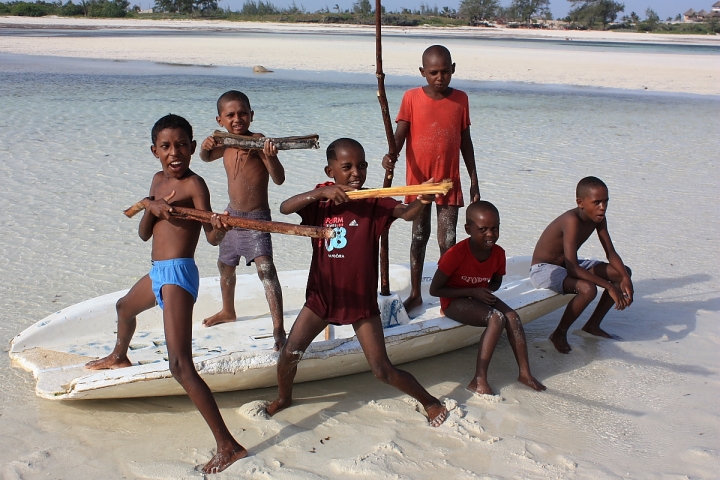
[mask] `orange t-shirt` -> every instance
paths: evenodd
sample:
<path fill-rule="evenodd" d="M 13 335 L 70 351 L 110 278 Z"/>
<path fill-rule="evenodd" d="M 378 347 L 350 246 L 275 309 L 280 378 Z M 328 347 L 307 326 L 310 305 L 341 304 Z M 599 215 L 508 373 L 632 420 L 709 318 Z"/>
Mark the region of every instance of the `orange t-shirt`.
<path fill-rule="evenodd" d="M 443 197 L 436 199 L 436 203 L 443 205 L 464 206 L 459 174 L 461 134 L 470 124 L 468 96 L 463 92 L 454 88 L 449 97 L 439 100 L 433 100 L 426 95 L 422 88 L 418 87 L 407 91 L 404 95 L 396 121 L 407 121 L 410 125 L 406 140 L 406 156 L 407 162 L 406 185 L 418 185 L 433 177 L 437 182 L 448 178 L 453 181 L 453 188 Z M 407 196 L 404 202 L 409 203 L 415 200 L 416 196 Z"/>

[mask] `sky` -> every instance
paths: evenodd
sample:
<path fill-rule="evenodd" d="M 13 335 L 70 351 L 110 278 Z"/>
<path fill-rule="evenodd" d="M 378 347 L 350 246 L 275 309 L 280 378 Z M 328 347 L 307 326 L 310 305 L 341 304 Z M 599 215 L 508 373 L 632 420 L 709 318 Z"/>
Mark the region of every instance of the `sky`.
<path fill-rule="evenodd" d="M 652 8 L 663 21 L 668 17 L 675 17 L 678 13 L 682 13 L 692 8 L 698 11 L 704 9 L 710 12 L 712 4 L 717 0 L 624 0 L 616 0 L 625 4 L 625 11 L 619 15 L 628 15 L 634 10 L 641 18 L 645 18 L 645 12 L 648 7 Z M 444 5 L 457 10 L 461 0 L 383 0 L 383 6 L 390 11 L 395 11 L 403 8 L 418 9 L 422 2 L 433 8 L 436 4 L 441 10 Z M 327 7 L 332 10 L 335 4 L 339 5 L 342 10 L 350 9 L 355 0 L 295 0 L 298 7 L 302 5 L 307 11 L 315 11 Z M 571 4 L 565 0 L 550 0 L 550 7 L 554 18 L 561 18 L 566 16 Z M 240 10 L 245 0 L 220 0 L 219 5 L 224 8 L 228 7 L 232 10 Z M 285 7 L 291 4 L 293 0 L 268 0 L 278 7 Z M 136 1 L 144 8 L 150 8 L 151 0 L 140 0 Z M 511 0 L 500 0 L 501 5 L 510 6 Z M 376 0 L 370 0 L 374 7 Z M 137 3 L 131 0 L 131 4 Z"/>

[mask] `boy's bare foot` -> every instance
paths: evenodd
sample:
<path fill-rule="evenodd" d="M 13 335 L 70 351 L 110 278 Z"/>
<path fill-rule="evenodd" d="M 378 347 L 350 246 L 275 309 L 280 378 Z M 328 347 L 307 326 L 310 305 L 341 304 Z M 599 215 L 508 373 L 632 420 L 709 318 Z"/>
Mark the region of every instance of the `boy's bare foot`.
<path fill-rule="evenodd" d="M 437 427 L 441 425 L 447 418 L 448 412 L 445 406 L 438 403 L 439 404 L 434 404 L 427 407 L 425 409 L 428 416 L 428 421 L 432 427 Z"/>
<path fill-rule="evenodd" d="M 479 379 L 475 378 L 468 384 L 467 388 L 471 393 L 490 395 L 494 395 L 494 392 L 485 379 Z"/>
<path fill-rule="evenodd" d="M 582 327 L 582 330 L 590 334 L 606 338 L 617 340 L 621 340 L 621 337 L 617 336 L 618 335 L 611 334 L 598 327 L 590 326 L 586 325 Z"/>
<path fill-rule="evenodd" d="M 223 471 L 238 460 L 245 458 L 248 454 L 247 450 L 241 446 L 239 446 L 234 449 L 229 451 L 224 451 L 216 453 L 213 457 L 202 469 L 203 473 L 208 474 L 215 474 Z"/>
<path fill-rule="evenodd" d="M 569 354 L 572 349 L 571 348 L 567 340 L 566 334 L 560 334 L 554 331 L 549 338 L 559 352 L 565 354 Z"/>
<path fill-rule="evenodd" d="M 531 375 L 521 375 L 518 377 L 518 381 L 537 391 L 545 391 L 547 388 L 540 382 Z"/>
<path fill-rule="evenodd" d="M 236 315 L 233 313 L 228 313 L 223 310 L 214 315 L 203 320 L 202 324 L 204 327 L 208 327 L 213 326 L 219 324 L 232 322 L 236 321 Z"/>
<path fill-rule="evenodd" d="M 269 416 L 272 416 L 283 409 L 288 408 L 291 404 L 291 400 L 285 400 L 278 398 L 266 407 L 266 411 Z"/>
<path fill-rule="evenodd" d="M 106 357 L 86 363 L 85 368 L 87 369 L 94 370 L 115 369 L 128 367 L 133 366 L 131 362 L 126 356 L 120 357 L 114 354 L 111 354 Z"/>
<path fill-rule="evenodd" d="M 411 310 L 422 305 L 423 301 L 421 296 L 415 296 L 411 295 L 403 302 L 405 310 L 409 314 Z"/>

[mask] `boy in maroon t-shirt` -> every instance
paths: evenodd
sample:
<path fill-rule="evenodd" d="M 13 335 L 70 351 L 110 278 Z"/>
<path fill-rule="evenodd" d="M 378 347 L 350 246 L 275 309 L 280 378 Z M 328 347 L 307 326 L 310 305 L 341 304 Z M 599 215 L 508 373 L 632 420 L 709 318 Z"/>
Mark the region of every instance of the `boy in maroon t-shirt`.
<path fill-rule="evenodd" d="M 361 346 L 375 376 L 418 400 L 424 407 L 431 425 L 437 427 L 448 417 L 446 408 L 423 388 L 412 375 L 394 367 L 387 356 L 377 299 L 379 237 L 397 217 L 410 221 L 419 214 L 424 204 L 432 202 L 433 196 L 421 196 L 408 206 L 390 198 L 350 200 L 345 192 L 361 188 L 365 180 L 367 166 L 364 149 L 356 140 L 341 138 L 328 145 L 326 174 L 336 182 L 324 184 L 309 192 L 297 195 L 283 202 L 280 209 L 283 214 L 298 213 L 302 218 L 302 224 L 335 228 L 336 236 L 330 240 L 313 239 L 313 255 L 306 294 L 306 302 L 298 316 L 280 353 L 278 364 L 279 398 L 267 406 L 267 413 L 272 415 L 291 405 L 293 381 L 302 355 L 313 339 L 325 329 L 328 324 L 352 324 Z"/>
<path fill-rule="evenodd" d="M 493 294 L 501 285 L 506 266 L 505 251 L 495 243 L 499 237 L 499 213 L 494 205 L 486 201 L 476 201 L 467 207 L 465 230 L 470 237 L 449 249 L 439 260 L 438 267 L 430 287 L 430 294 L 441 298 L 441 308 L 447 317 L 464 324 L 486 328 L 481 337 L 479 344 L 475 376 L 467 388 L 474 393 L 494 395 L 487 381 L 487 369 L 503 328 L 507 331 L 509 342 L 513 350 L 520 370 L 518 381 L 538 391 L 542 391 L 547 388 L 533 377 L 530 371 L 526 341 L 522 323 L 517 313 Z"/>

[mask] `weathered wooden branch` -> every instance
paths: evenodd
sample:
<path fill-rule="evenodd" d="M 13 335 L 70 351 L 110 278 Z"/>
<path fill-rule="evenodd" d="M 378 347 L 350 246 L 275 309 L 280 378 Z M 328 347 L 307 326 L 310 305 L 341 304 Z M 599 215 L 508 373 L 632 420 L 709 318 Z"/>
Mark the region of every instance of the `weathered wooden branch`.
<path fill-rule="evenodd" d="M 305 136 L 280 137 L 276 138 L 268 137 L 256 137 L 236 135 L 229 133 L 216 130 L 213 135 L 217 142 L 224 146 L 245 149 L 263 149 L 266 138 L 271 140 L 278 150 L 307 149 L 319 149 L 319 138 L 318 134 Z"/>
<path fill-rule="evenodd" d="M 385 88 L 384 81 L 385 76 L 382 66 L 382 40 L 381 35 L 382 13 L 382 5 L 381 0 L 376 0 L 375 13 L 376 39 L 376 74 L 378 85 L 377 95 L 380 104 L 382 117 L 388 145 L 388 152 L 392 157 L 396 157 L 397 151 Z M 381 236 L 380 243 L 380 271 L 381 295 L 386 296 L 390 296 L 389 277 L 389 232 L 385 231 Z M 383 185 L 384 188 L 391 187 L 393 175 L 391 171 L 386 170 Z"/>
<path fill-rule="evenodd" d="M 293 224 L 281 222 L 258 220 L 228 216 L 228 217 L 223 216 L 223 221 L 227 224 L 235 228 L 242 228 L 264 232 L 327 239 L 334 237 L 334 230 L 331 228 L 307 226 Z M 171 215 L 177 218 L 197 221 L 205 223 L 210 223 L 213 212 L 183 207 L 172 206 L 173 211 Z M 131 217 L 146 208 L 149 203 L 149 199 L 143 199 L 124 211 L 126 216 Z"/>
<path fill-rule="evenodd" d="M 345 192 L 350 199 L 372 198 L 391 197 L 411 195 L 436 194 L 446 195 L 454 184 L 449 179 L 442 182 L 415 185 L 370 189 L 357 190 Z"/>

